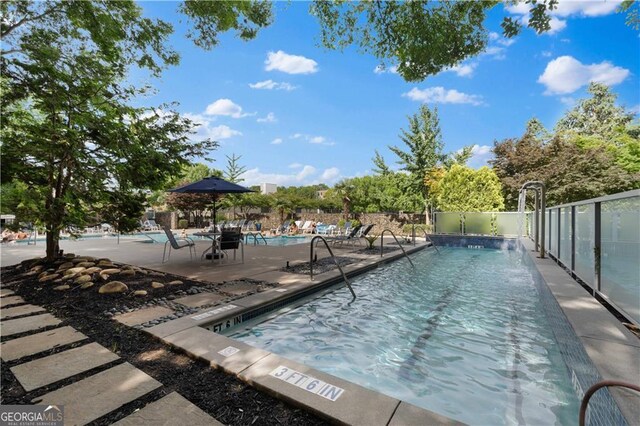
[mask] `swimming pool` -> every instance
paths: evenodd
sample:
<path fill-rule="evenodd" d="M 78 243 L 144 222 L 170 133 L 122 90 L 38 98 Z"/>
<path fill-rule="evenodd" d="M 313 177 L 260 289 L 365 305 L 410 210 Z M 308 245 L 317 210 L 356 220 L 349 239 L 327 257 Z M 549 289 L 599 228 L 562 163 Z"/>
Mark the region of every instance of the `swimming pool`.
<path fill-rule="evenodd" d="M 348 289 L 340 288 L 315 297 L 294 308 L 287 308 L 229 331 L 229 336 L 397 398 L 471 424 L 572 424 L 576 421 L 579 403 L 572 387 L 570 378 L 547 319 L 532 275 L 518 252 L 505 250 L 452 248 L 441 248 L 441 254 L 425 251 L 413 256 L 416 269 L 412 269 L 406 260 L 392 263 L 353 280 L 358 299 L 351 305 Z"/>

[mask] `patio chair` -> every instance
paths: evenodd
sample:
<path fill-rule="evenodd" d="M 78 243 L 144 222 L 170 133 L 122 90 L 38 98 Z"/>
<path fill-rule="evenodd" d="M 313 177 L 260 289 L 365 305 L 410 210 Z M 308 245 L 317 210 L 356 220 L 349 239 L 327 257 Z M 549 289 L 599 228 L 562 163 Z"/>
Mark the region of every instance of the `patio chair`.
<path fill-rule="evenodd" d="M 288 230 L 291 220 L 286 220 L 283 224 L 276 228 L 272 228 L 271 231 L 272 234 L 279 234 L 286 233 Z"/>
<path fill-rule="evenodd" d="M 304 234 L 305 233 L 311 233 L 312 231 L 312 221 L 305 221 L 303 225 L 299 228 L 299 232 Z"/>
<path fill-rule="evenodd" d="M 217 245 L 219 250 L 220 250 L 225 254 L 219 258 L 221 264 L 225 256 L 228 258 L 228 252 L 226 251 L 233 250 L 234 263 L 236 260 L 236 253 L 239 248 L 241 251 L 241 261 L 240 263 L 244 264 L 244 245 L 242 239 L 242 235 L 239 230 L 229 231 L 224 231 L 222 232 Z"/>
<path fill-rule="evenodd" d="M 357 236 L 362 226 L 363 225 L 359 225 L 350 229 L 349 234 L 345 235 L 328 236 L 324 238 L 328 241 L 326 242 L 331 242 L 334 246 L 338 243 L 342 244 L 345 242 L 349 243 L 353 245 L 357 241 L 359 241 L 359 237 Z"/>
<path fill-rule="evenodd" d="M 163 227 L 164 231 L 167 237 L 164 247 L 162 263 L 169 260 L 171 251 L 173 249 L 178 250 L 187 247 L 189 247 L 190 256 L 192 260 L 195 252 L 195 242 L 190 238 L 176 238 L 169 227 Z M 169 251 L 167 256 L 167 245 L 169 245 Z"/>

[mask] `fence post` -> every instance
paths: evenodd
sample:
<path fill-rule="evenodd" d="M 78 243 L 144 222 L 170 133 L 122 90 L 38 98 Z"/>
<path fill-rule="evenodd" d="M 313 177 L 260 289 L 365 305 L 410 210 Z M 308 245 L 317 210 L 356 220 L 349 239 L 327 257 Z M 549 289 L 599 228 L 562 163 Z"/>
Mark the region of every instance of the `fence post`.
<path fill-rule="evenodd" d="M 576 219 L 576 206 L 572 204 L 571 209 L 571 229 L 570 233 L 571 241 L 571 252 L 570 269 L 573 275 L 575 275 L 575 261 L 576 235 L 575 231 Z"/>
<path fill-rule="evenodd" d="M 595 216 L 594 225 L 594 259 L 595 275 L 594 273 L 595 287 L 599 293 L 601 290 L 601 203 L 597 201 L 594 205 L 594 212 Z"/>

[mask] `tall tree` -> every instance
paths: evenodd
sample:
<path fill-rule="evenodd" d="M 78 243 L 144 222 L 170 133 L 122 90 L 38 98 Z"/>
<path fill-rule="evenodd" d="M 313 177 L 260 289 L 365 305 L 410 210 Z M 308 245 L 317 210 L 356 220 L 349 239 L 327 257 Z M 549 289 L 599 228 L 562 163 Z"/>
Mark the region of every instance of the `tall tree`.
<path fill-rule="evenodd" d="M 133 1 L 112 2 L 103 0 L 90 2 L 49 1 L 43 2 L 8 1 L 0 3 L 0 31 L 3 41 L 1 67 L 3 125 L 1 130 L 2 146 L 2 182 L 24 182 L 37 206 L 38 216 L 47 229 L 47 258 L 57 256 L 60 230 L 69 224 L 82 225 L 88 214 L 101 206 L 105 212 L 120 208 L 127 212 L 139 211 L 142 205 L 140 189 L 158 189 L 192 157 L 201 156 L 215 148 L 216 143 L 208 140 L 198 142 L 189 140 L 193 123 L 164 106 L 155 110 L 131 107 L 133 99 L 145 93 L 147 88 L 137 88 L 127 84 L 127 73 L 133 67 L 145 68 L 156 76 L 167 66 L 177 64 L 179 55 L 165 44 L 173 28 L 165 22 L 142 17 L 140 7 Z M 271 11 L 263 2 L 245 2 L 224 8 L 200 9 L 195 5 L 186 5 L 184 11 L 196 21 L 196 34 L 205 29 L 197 26 L 197 22 L 210 24 L 206 29 L 210 47 L 215 32 L 229 28 L 238 28 L 241 37 L 250 38 L 256 33 L 243 28 L 254 23 L 259 27 L 266 22 L 260 15 Z M 235 13 L 241 25 L 230 24 L 229 19 Z M 118 221 L 121 226 L 130 227 L 128 221 Z M 217 16 L 224 16 L 223 20 L 214 21 Z"/>
<path fill-rule="evenodd" d="M 227 165 L 223 175 L 227 180 L 234 183 L 238 183 L 244 180 L 241 176 L 246 170 L 245 166 L 240 165 L 239 161 L 242 157 L 235 154 L 230 155 L 232 156 L 226 156 L 227 160 Z M 223 207 L 232 207 L 233 217 L 234 219 L 236 215 L 236 207 L 240 202 L 241 197 L 242 199 L 242 194 L 228 194 L 224 196 Z"/>
<path fill-rule="evenodd" d="M 426 221 L 429 222 L 428 202 L 428 188 L 425 183 L 425 178 L 430 170 L 438 164 L 443 158 L 442 150 L 443 145 L 437 107 L 432 110 L 427 105 L 422 105 L 418 113 L 408 118 L 409 126 L 407 130 L 401 130 L 400 138 L 409 150 L 405 151 L 395 145 L 388 148 L 399 157 L 398 164 L 412 176 L 413 190 L 422 197 L 426 214 Z"/>

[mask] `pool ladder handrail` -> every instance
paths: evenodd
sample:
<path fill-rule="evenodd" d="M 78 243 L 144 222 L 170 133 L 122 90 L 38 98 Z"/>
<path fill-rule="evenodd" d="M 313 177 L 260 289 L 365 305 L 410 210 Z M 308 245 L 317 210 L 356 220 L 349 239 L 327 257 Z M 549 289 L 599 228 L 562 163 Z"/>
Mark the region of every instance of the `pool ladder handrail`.
<path fill-rule="evenodd" d="M 420 228 L 423 230 L 425 236 L 425 240 L 429 241 L 430 242 L 432 247 L 436 250 L 437 253 L 439 253 L 439 250 L 424 228 Z M 415 246 L 415 224 L 412 224 L 412 236 Z"/>
<path fill-rule="evenodd" d="M 312 238 L 310 248 L 310 263 L 309 261 L 310 269 L 310 279 L 313 280 L 314 244 L 316 240 L 321 240 L 324 244 L 328 251 L 331 257 L 341 273 L 344 280 L 353 297 L 353 301 L 356 299 L 356 295 L 347 277 L 336 258 L 328 243 L 325 238 L 319 235 L 317 235 Z"/>
<path fill-rule="evenodd" d="M 393 237 L 396 242 L 401 249 L 403 253 L 413 267 L 415 268 L 415 266 L 410 258 L 402 246 L 393 232 L 393 231 L 388 228 L 385 228 L 382 232 L 380 236 L 380 240 L 381 242 L 380 249 L 381 257 L 385 256 L 384 255 L 383 245 L 384 241 L 384 233 L 388 231 Z"/>
<path fill-rule="evenodd" d="M 257 238 L 259 235 L 264 242 L 266 246 L 268 244 L 264 236 L 261 232 L 253 232 L 249 231 L 244 234 L 245 238 L 245 243 L 248 243 L 249 236 L 253 236 L 254 240 L 254 245 L 258 245 L 258 240 Z"/>
<path fill-rule="evenodd" d="M 584 426 L 585 422 L 586 412 L 588 405 L 590 399 L 596 391 L 603 387 L 618 386 L 634 390 L 635 391 L 640 392 L 640 386 L 625 382 L 614 380 L 604 380 L 595 384 L 588 389 L 583 398 L 581 404 L 579 414 L 579 426 Z"/>

